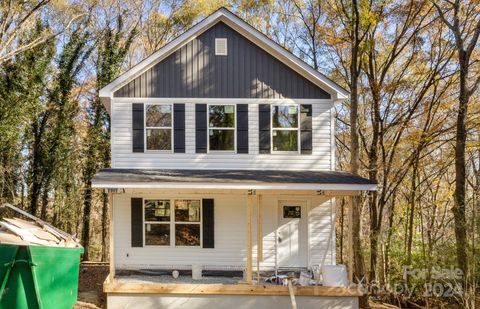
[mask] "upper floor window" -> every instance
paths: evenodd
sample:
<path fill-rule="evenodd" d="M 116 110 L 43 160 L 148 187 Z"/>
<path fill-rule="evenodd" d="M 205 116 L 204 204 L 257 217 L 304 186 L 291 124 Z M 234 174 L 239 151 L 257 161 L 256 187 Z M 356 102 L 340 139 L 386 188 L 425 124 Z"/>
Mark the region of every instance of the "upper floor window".
<path fill-rule="evenodd" d="M 235 151 L 235 128 L 236 124 L 235 109 L 235 105 L 231 104 L 232 105 L 209 105 L 208 113 L 209 139 L 208 138 L 209 146 L 209 150 L 214 151 Z"/>
<path fill-rule="evenodd" d="M 272 148 L 274 152 L 299 152 L 299 105 L 272 105 L 271 110 L 272 122 L 271 120 L 272 128 L 271 132 L 272 134 Z"/>
<path fill-rule="evenodd" d="M 155 150 L 172 151 L 172 129 L 173 125 L 172 108 L 172 104 L 148 104 L 145 109 L 146 133 L 146 150 Z"/>

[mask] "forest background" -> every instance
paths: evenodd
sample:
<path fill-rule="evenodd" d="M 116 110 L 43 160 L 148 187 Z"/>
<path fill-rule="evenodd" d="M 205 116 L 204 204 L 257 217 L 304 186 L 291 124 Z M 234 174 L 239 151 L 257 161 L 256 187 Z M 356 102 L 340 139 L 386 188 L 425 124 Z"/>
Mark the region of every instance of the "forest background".
<path fill-rule="evenodd" d="M 121 0 L 2 0 L 0 6 L 0 203 L 10 202 L 80 238 L 85 246 L 84 260 L 108 260 L 108 200 L 106 194 L 91 188 L 91 179 L 98 170 L 110 166 L 110 119 L 98 96 L 98 90 L 199 21 L 221 7 L 226 7 L 285 48 L 350 91 L 350 99 L 336 106 L 336 123 L 337 169 L 353 172 L 378 182 L 378 191 L 358 198 L 337 200 L 337 263 L 353 263 L 356 281 L 368 285 L 370 296 L 398 304 L 414 303 L 430 307 L 456 305 L 474 309 L 478 293 L 480 262 L 477 256 L 480 249 L 480 115 L 479 91 L 480 75 L 480 2 L 476 0 L 276 0 Z M 347 229 L 353 232 L 353 258 L 348 257 Z M 348 207 L 353 210 L 350 225 Z"/>

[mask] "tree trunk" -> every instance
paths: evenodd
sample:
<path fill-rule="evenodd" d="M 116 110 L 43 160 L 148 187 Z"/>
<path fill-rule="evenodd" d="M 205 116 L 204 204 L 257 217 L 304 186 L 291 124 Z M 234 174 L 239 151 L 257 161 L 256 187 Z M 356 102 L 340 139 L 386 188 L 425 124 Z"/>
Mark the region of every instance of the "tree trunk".
<path fill-rule="evenodd" d="M 83 219 L 82 238 L 82 242 L 84 247 L 84 251 L 83 260 L 88 261 L 89 259 L 90 236 L 90 219 L 92 200 L 92 194 L 91 181 L 88 181 L 84 190 L 84 200 Z"/>
<path fill-rule="evenodd" d="M 385 248 L 384 257 L 384 280 L 385 282 L 389 282 L 390 267 L 389 266 L 390 261 L 389 256 L 391 245 L 391 240 L 393 235 L 393 231 L 394 211 L 396 198 L 396 194 L 394 193 L 391 199 L 391 207 L 389 216 L 388 221 L 388 230 Z"/>
<path fill-rule="evenodd" d="M 32 151 L 33 152 L 32 169 L 32 180 L 30 194 L 30 200 L 29 211 L 32 215 L 36 215 L 39 197 L 41 193 L 41 188 L 40 163 L 40 156 L 38 147 L 36 142 L 33 144 L 35 145 Z"/>
<path fill-rule="evenodd" d="M 49 183 L 46 183 L 44 186 L 42 194 L 42 202 L 41 209 L 40 218 L 45 221 L 47 216 L 47 211 L 49 200 L 48 196 L 49 190 Z"/>
<path fill-rule="evenodd" d="M 465 213 L 466 170 L 465 163 L 465 150 L 467 134 L 465 121 L 467 113 L 467 108 L 469 99 L 467 86 L 468 66 L 468 60 L 465 51 L 459 51 L 460 73 L 460 83 L 459 104 L 457 114 L 455 153 L 455 180 L 454 203 L 453 211 L 455 226 L 457 260 L 458 266 L 466 277 L 468 270 L 468 265 L 467 248 L 468 244 L 466 240 L 467 232 Z"/>
<path fill-rule="evenodd" d="M 361 40 L 359 36 L 360 28 L 360 22 L 359 9 L 357 0 L 352 0 L 352 33 L 350 74 L 351 78 L 350 86 L 351 94 L 350 127 L 350 158 L 351 172 L 358 176 L 360 161 L 359 147 L 358 116 L 359 101 L 358 94 L 358 84 L 360 68 L 360 44 Z M 353 274 L 354 282 L 360 283 L 364 277 L 364 263 L 361 242 L 361 196 L 352 196 L 350 205 L 351 209 L 351 225 L 350 227 L 352 235 L 352 244 L 348 244 L 353 248 L 353 261 L 348 262 L 353 264 Z M 360 307 L 368 307 L 368 296 L 360 297 Z"/>
<path fill-rule="evenodd" d="M 417 152 L 415 160 L 413 167 L 411 178 L 411 184 L 409 200 L 409 204 L 410 206 L 408 220 L 407 234 L 406 255 L 406 265 L 411 267 L 412 257 L 413 231 L 415 214 L 416 199 L 417 185 L 417 179 L 418 167 L 419 161 L 418 154 Z"/>

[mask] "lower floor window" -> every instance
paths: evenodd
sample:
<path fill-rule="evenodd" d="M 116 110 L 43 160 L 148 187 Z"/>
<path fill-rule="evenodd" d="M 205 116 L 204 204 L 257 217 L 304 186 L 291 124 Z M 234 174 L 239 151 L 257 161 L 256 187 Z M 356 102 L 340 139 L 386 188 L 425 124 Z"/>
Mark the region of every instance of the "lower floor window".
<path fill-rule="evenodd" d="M 145 238 L 145 245 L 158 246 L 170 246 L 173 244 L 176 246 L 201 246 L 201 200 L 191 199 L 177 199 L 173 200 L 165 199 L 144 199 L 144 206 Z"/>
<path fill-rule="evenodd" d="M 170 224 L 147 223 L 145 226 L 145 244 L 148 245 L 162 246 L 166 246 L 170 245 Z"/>
<path fill-rule="evenodd" d="M 175 246 L 200 246 L 200 224 L 175 224 Z"/>

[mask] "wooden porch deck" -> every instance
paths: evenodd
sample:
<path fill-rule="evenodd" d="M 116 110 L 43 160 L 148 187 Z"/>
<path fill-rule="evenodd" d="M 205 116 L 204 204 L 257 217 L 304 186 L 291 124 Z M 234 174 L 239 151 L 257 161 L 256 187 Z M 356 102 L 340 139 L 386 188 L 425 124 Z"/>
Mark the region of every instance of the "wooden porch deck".
<path fill-rule="evenodd" d="M 133 280 L 128 280 L 128 278 L 111 278 L 109 275 L 103 285 L 104 292 L 108 294 L 158 294 L 181 295 L 229 295 L 288 296 L 290 295 L 288 286 L 268 284 L 244 284 L 240 283 L 236 284 L 204 283 L 167 283 L 155 281 L 142 280 L 141 282 Z M 363 295 L 358 289 L 339 287 L 313 286 L 293 286 L 293 292 L 295 296 L 339 297 L 358 297 Z"/>

